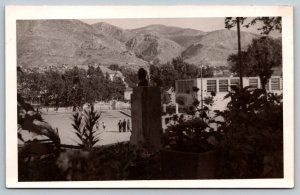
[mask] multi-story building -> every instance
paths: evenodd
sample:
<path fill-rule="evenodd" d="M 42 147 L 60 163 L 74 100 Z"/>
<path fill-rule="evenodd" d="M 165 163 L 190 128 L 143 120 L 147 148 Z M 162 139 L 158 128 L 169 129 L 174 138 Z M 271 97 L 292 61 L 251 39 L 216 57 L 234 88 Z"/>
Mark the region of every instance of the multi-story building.
<path fill-rule="evenodd" d="M 184 107 L 191 106 L 196 97 L 201 103 L 201 99 L 203 102 L 205 98 L 211 97 L 212 92 L 215 96 L 213 96 L 214 100 L 214 104 L 212 109 L 216 109 L 223 110 L 227 105 L 230 99 L 224 99 L 225 95 L 231 90 L 231 85 L 239 85 L 240 83 L 239 77 L 214 77 L 210 78 L 202 78 L 178 80 L 175 81 L 176 95 L 176 99 L 180 99 L 183 100 L 183 104 L 178 107 Z M 281 94 L 283 87 L 282 76 L 272 76 L 269 80 L 266 86 L 267 91 L 277 94 Z M 259 77 L 243 77 L 243 87 L 250 86 L 254 88 L 261 88 L 261 83 Z M 202 93 L 202 98 L 200 97 Z"/>

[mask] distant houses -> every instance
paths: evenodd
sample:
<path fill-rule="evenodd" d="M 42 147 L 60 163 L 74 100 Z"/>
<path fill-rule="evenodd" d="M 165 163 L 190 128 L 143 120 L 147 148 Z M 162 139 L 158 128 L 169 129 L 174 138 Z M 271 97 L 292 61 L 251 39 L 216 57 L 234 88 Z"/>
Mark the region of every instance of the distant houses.
<path fill-rule="evenodd" d="M 117 78 L 119 78 L 124 82 L 125 82 L 125 78 L 121 72 L 116 70 L 112 70 L 104 66 L 99 66 L 104 75 L 108 74 L 111 81 L 113 81 Z"/>

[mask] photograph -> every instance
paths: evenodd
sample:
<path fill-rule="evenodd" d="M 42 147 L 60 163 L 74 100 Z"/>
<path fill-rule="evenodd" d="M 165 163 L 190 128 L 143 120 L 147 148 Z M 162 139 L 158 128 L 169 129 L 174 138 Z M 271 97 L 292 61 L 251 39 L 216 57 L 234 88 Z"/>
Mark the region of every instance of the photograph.
<path fill-rule="evenodd" d="M 14 21 L 6 26 L 6 46 L 6 84 L 10 86 L 5 96 L 11 103 L 6 105 L 9 123 L 6 128 L 7 137 L 6 152 L 7 187 L 71 187 L 103 187 L 107 181 L 111 187 L 169 187 L 173 188 L 224 187 L 247 187 L 247 181 L 251 187 L 293 187 L 294 178 L 293 145 L 293 65 L 292 31 L 292 7 L 284 6 L 245 6 L 245 13 L 237 7 L 207 7 L 212 11 L 185 17 L 180 12 L 207 8 L 200 6 L 193 7 L 175 6 L 140 7 L 146 14 L 130 16 L 130 9 L 138 11 L 138 7 L 116 8 L 125 12 L 118 15 L 114 7 L 83 7 L 85 12 L 92 11 L 84 17 L 83 11 L 76 15 L 76 11 L 80 6 L 67 10 L 63 16 L 64 6 L 44 7 L 45 15 L 32 16 L 39 6 L 10 6 L 6 12 L 6 22 Z M 107 17 L 95 14 L 97 8 L 108 11 Z M 49 13 L 58 7 L 58 14 L 54 17 Z M 166 14 L 152 16 L 162 10 L 166 10 Z M 17 10 L 25 10 L 18 15 Z"/>

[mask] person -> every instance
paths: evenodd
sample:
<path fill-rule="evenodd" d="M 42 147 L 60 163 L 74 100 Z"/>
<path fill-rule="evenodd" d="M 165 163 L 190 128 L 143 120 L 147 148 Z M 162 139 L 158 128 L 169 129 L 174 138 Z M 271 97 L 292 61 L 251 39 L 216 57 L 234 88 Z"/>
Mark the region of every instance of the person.
<path fill-rule="evenodd" d="M 97 121 L 96 124 L 96 129 L 99 130 L 99 121 Z"/>
<path fill-rule="evenodd" d="M 126 120 L 124 119 L 122 124 L 123 132 L 126 132 Z"/>
<path fill-rule="evenodd" d="M 102 122 L 102 126 L 104 131 L 105 131 L 106 126 L 104 122 Z"/>
<path fill-rule="evenodd" d="M 120 134 L 122 131 L 122 123 L 120 119 L 118 123 L 119 129 Z"/>
<path fill-rule="evenodd" d="M 127 123 L 127 130 L 129 133 L 130 129 L 130 122 L 128 118 Z"/>

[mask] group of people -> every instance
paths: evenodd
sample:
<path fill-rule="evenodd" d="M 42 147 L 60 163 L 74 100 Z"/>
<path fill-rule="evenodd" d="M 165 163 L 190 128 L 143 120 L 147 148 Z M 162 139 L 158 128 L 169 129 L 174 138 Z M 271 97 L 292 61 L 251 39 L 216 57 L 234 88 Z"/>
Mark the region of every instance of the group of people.
<path fill-rule="evenodd" d="M 129 133 L 130 129 L 130 121 L 128 118 L 127 122 L 126 122 L 125 118 L 122 122 L 120 119 L 118 123 L 119 129 L 120 134 L 121 132 L 125 132 L 128 131 Z"/>

